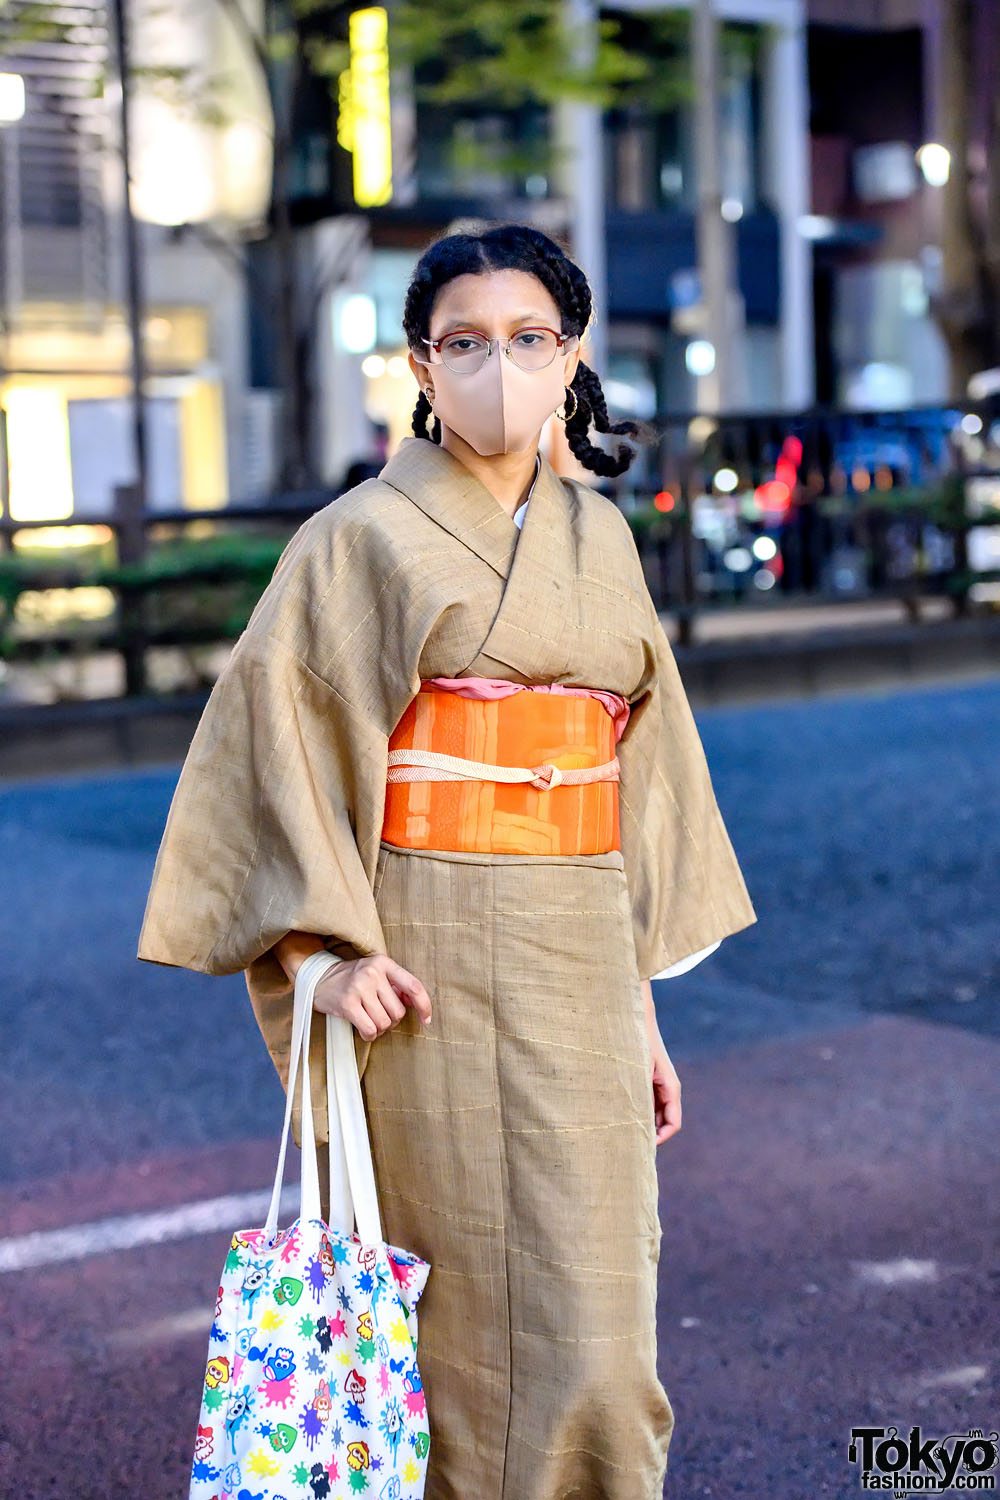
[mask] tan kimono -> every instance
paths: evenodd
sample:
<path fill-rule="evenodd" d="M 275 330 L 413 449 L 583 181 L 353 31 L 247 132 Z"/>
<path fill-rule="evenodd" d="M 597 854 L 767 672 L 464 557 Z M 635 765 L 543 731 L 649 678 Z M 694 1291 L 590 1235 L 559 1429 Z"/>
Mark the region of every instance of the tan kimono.
<path fill-rule="evenodd" d="M 286 1086 L 292 991 L 271 946 L 292 928 L 319 934 L 343 957 L 386 952 L 424 981 L 434 1008 L 429 1028 L 412 1011 L 372 1043 L 355 1034 L 386 1241 L 426 1257 L 432 1268 L 419 1308 L 419 1357 L 432 1433 L 426 1500 L 660 1500 L 674 1415 L 657 1373 L 656 1282 L 660 1237 L 651 1069 L 640 980 L 757 920 L 713 793 L 709 770 L 672 653 L 649 596 L 629 525 L 613 503 L 580 482 L 560 479 L 544 458 L 521 529 L 457 458 L 425 438 L 408 437 L 381 471 L 311 517 L 294 535 L 210 696 L 181 771 L 153 874 L 137 957 L 221 975 L 245 971 L 252 1006 L 281 1080 Z M 423 679 L 440 674 L 595 687 L 625 695 L 632 713 L 619 745 L 621 852 L 551 856 L 404 850 L 381 841 L 388 737 Z M 327 1139 L 319 1014 L 314 1018 L 311 1070 L 317 1139 Z M 302 1140 L 297 1089 L 294 1140 Z"/>

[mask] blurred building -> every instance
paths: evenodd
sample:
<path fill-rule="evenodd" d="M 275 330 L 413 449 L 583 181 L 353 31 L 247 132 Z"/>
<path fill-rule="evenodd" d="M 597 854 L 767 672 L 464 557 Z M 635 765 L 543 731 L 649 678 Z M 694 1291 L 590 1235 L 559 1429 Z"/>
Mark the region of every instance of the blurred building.
<path fill-rule="evenodd" d="M 34 7 L 40 17 L 72 29 L 36 39 L 20 36 L 0 59 L 0 212 L 0 402 L 5 412 L 12 516 L 17 519 L 102 515 L 111 509 L 114 486 L 134 479 L 129 389 L 129 340 L 125 309 L 119 128 L 120 92 L 101 79 L 116 76 L 108 10 L 100 0 L 77 0 L 71 13 L 64 5 Z M 149 502 L 153 508 L 212 507 L 255 482 L 253 397 L 247 385 L 246 275 L 231 239 L 239 226 L 259 220 L 266 205 L 270 170 L 266 96 L 247 68 L 220 7 L 179 4 L 175 9 L 132 5 L 134 62 L 183 66 L 209 56 L 220 70 L 230 67 L 223 128 L 200 125 L 195 110 L 138 80 L 130 112 L 133 132 L 132 205 L 138 219 L 146 293 L 144 344 L 148 373 Z M 7 9 L 11 25 L 29 7 Z"/>
<path fill-rule="evenodd" d="M 821 401 L 860 407 L 898 407 L 939 400 L 948 393 L 947 349 L 929 309 L 928 291 L 937 269 L 933 232 L 938 189 L 923 177 L 916 155 L 923 143 L 935 140 L 932 67 L 926 27 L 934 8 L 924 0 L 895 0 L 890 4 L 861 0 L 809 0 L 809 61 L 812 210 L 807 226 L 814 245 L 817 393 Z"/>
<path fill-rule="evenodd" d="M 930 305 L 941 271 L 941 140 L 948 138 L 938 83 L 939 0 L 717 0 L 725 30 L 720 95 L 720 161 L 724 207 L 735 236 L 739 299 L 744 313 L 743 384 L 748 410 L 795 409 L 817 401 L 861 409 L 902 407 L 945 400 L 949 385 L 948 352 Z M 356 313 L 364 408 L 390 423 L 394 441 L 409 429 L 413 392 L 399 333 L 403 291 L 415 256 L 434 235 L 481 216 L 530 220 L 573 241 L 573 173 L 531 164 L 553 142 L 574 142 L 574 112 L 497 109 L 487 102 L 442 107 L 414 101 L 407 79 L 392 74 L 391 197 L 364 209 L 370 247 L 342 294 Z M 581 178 L 600 192 L 606 269 L 607 391 L 616 414 L 694 410 L 698 387 L 686 360 L 699 303 L 696 243 L 695 100 L 680 96 L 659 108 L 637 105 L 603 112 L 600 122 L 603 160 L 586 160 Z M 675 73 L 691 3 L 620 2 L 595 11 L 620 22 L 625 43 Z M 329 201 L 350 188 L 350 146 L 317 126 L 319 104 L 297 145 L 313 186 L 300 205 L 304 217 L 322 222 Z M 983 97 L 976 103 L 972 169 L 987 149 L 991 71 L 985 66 Z M 976 0 L 978 34 L 994 57 L 1000 12 L 994 0 Z M 326 436 L 330 471 L 347 460 L 331 401 Z M 662 18 L 672 15 L 679 24 L 672 34 Z"/>
<path fill-rule="evenodd" d="M 409 431 L 416 393 L 401 332 L 402 299 L 415 260 L 428 241 L 467 222 L 495 218 L 532 222 L 573 244 L 575 167 L 551 158 L 551 147 L 576 141 L 573 110 L 422 103 L 410 80 L 391 69 L 386 149 L 391 152 L 391 194 L 383 201 L 359 205 L 353 197 L 351 130 L 331 128 L 322 79 L 302 84 L 295 148 L 299 164 L 296 214 L 315 237 L 316 261 L 329 258 L 349 231 L 339 216 L 352 209 L 364 237 L 326 301 L 322 324 L 333 334 L 321 365 L 323 468 L 331 476 L 365 453 L 349 379 L 354 370 L 363 410 L 389 424 L 393 444 Z M 662 409 L 695 409 L 696 383 L 685 361 L 699 297 L 696 243 L 695 102 L 683 53 L 690 19 L 684 6 L 634 4 L 600 8 L 622 25 L 622 41 L 656 61 L 664 75 L 687 78 L 659 108 L 638 105 L 605 111 L 600 121 L 601 161 L 585 161 L 581 179 L 601 193 L 608 289 L 600 313 L 608 338 L 605 386 L 613 413 L 649 416 Z M 755 409 L 801 407 L 813 396 L 813 341 L 809 243 L 799 230 L 809 206 L 806 18 L 800 0 L 726 0 L 721 85 L 721 164 L 725 210 L 735 235 L 739 290 L 745 317 L 745 386 Z"/>
<path fill-rule="evenodd" d="M 691 0 L 622 2 L 590 9 L 621 24 L 623 42 L 653 61 L 661 92 L 605 112 L 585 130 L 579 106 L 423 103 L 418 87 L 436 77 L 431 63 L 411 77 L 393 60 L 391 8 L 329 3 L 298 24 L 342 44 L 351 61 L 337 81 L 272 62 L 269 86 L 292 103 L 291 201 L 297 273 L 296 368 L 309 397 L 314 470 L 330 484 L 373 453 L 372 421 L 388 424 L 390 448 L 409 432 L 416 395 L 401 326 L 404 293 L 416 258 L 437 235 L 486 219 L 528 220 L 573 245 L 584 207 L 600 268 L 599 313 L 607 345 L 603 377 L 613 416 L 695 409 L 699 390 L 689 357 L 701 307 L 697 249 L 696 100 L 685 60 Z M 749 410 L 799 409 L 818 399 L 859 407 L 940 399 L 947 384 L 946 352 L 928 309 L 939 203 L 915 156 L 939 129 L 933 83 L 934 0 L 721 0 L 719 156 L 724 212 L 734 238 L 743 384 Z M 263 24 L 264 0 L 245 0 L 246 29 L 233 30 L 227 7 L 190 0 L 130 0 L 136 64 L 183 69 L 202 109 L 139 75 L 134 81 L 132 205 L 140 223 L 145 279 L 152 507 L 205 506 L 267 494 L 277 471 L 282 396 L 267 80 L 247 41 Z M 132 478 L 117 95 L 97 87 L 111 44 L 103 0 L 78 0 L 73 40 L 26 43 L 0 57 L 0 72 L 24 82 L 24 113 L 11 108 L 0 79 L 0 361 L 0 401 L 6 413 L 14 515 L 107 511 L 114 485 Z M 656 478 L 637 465 L 629 476 L 638 486 Z"/>

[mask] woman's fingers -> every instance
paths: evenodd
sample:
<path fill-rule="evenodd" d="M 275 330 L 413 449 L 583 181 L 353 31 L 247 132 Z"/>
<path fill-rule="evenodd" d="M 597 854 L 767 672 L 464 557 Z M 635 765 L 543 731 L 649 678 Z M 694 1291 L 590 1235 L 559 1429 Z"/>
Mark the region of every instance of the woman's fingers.
<path fill-rule="evenodd" d="M 394 1022 L 384 1009 L 377 995 L 364 994 L 360 1002 L 363 1015 L 370 1025 L 374 1027 L 374 1032 L 362 1027 L 358 1027 L 369 1040 L 390 1029 Z"/>
<path fill-rule="evenodd" d="M 678 1097 L 670 1097 L 664 1104 L 661 1111 L 661 1125 L 659 1139 L 665 1140 L 675 1133 L 680 1130 L 682 1122 L 681 1117 L 681 1103 Z"/>
<path fill-rule="evenodd" d="M 387 979 L 380 974 L 370 981 L 370 985 L 363 997 L 363 1003 L 366 1011 L 376 1022 L 380 1032 L 396 1024 L 405 1013 L 405 1007 Z"/>
<path fill-rule="evenodd" d="M 654 1116 L 656 1127 L 656 1145 L 661 1144 L 681 1129 L 682 1120 L 681 1099 L 681 1084 L 672 1065 L 665 1054 L 654 1059 L 653 1074 Z"/>
<path fill-rule="evenodd" d="M 406 1012 L 406 1006 L 388 979 L 383 977 L 379 981 L 377 986 L 378 996 L 383 1008 L 394 1024 L 403 1018 Z"/>
<path fill-rule="evenodd" d="M 431 1019 L 431 1001 L 426 988 L 416 976 L 388 956 L 384 954 L 385 971 L 396 992 L 400 993 L 404 1002 L 412 1005 L 424 1023 L 429 1023 Z"/>
<path fill-rule="evenodd" d="M 340 965 L 321 981 L 316 994 L 326 985 L 323 1001 L 330 1001 L 320 1007 L 349 1020 L 366 1040 L 373 1040 L 404 1018 L 407 1003 L 413 1005 L 425 1023 L 429 1022 L 431 1013 L 429 995 L 419 979 L 384 953 Z"/>

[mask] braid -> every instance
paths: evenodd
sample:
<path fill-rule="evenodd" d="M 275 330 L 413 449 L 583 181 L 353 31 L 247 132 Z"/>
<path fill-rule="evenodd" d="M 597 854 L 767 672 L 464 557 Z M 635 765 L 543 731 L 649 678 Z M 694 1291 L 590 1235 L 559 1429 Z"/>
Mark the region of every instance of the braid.
<path fill-rule="evenodd" d="M 635 436 L 640 433 L 640 427 L 635 421 L 627 420 L 612 423 L 609 418 L 604 395 L 598 375 L 580 360 L 570 389 L 577 397 L 575 409 L 565 423 L 568 445 L 578 461 L 595 472 L 607 477 L 616 477 L 626 471 L 632 461 L 633 453 L 626 445 L 619 445 L 616 455 L 612 456 L 591 442 L 588 435 L 592 424 L 601 433 Z"/>
<path fill-rule="evenodd" d="M 427 437 L 426 425 L 428 416 L 432 415 L 432 408 L 426 394 L 421 389 L 412 417 L 412 430 L 415 436 L 422 437 Z M 441 428 L 440 419 L 435 416 L 432 428 L 432 440 L 440 444 Z"/>
<path fill-rule="evenodd" d="M 425 249 L 415 268 L 406 295 L 402 325 L 410 348 L 423 353 L 422 339 L 428 336 L 430 316 L 437 291 L 455 276 L 506 269 L 523 270 L 538 277 L 560 308 L 563 333 L 583 335 L 593 315 L 592 293 L 585 274 L 554 240 L 531 225 L 494 223 L 477 233 L 465 232 L 443 236 Z M 635 453 L 621 444 L 613 456 L 590 441 L 590 429 L 650 441 L 654 434 L 646 424 L 628 420 L 611 423 L 600 381 L 595 372 L 579 360 L 571 388 L 576 398 L 575 410 L 566 421 L 567 442 L 578 462 L 601 476 L 615 477 L 627 470 Z M 432 409 L 422 390 L 412 417 L 414 435 L 427 437 L 426 420 Z M 441 423 L 435 416 L 430 440 L 441 443 Z"/>

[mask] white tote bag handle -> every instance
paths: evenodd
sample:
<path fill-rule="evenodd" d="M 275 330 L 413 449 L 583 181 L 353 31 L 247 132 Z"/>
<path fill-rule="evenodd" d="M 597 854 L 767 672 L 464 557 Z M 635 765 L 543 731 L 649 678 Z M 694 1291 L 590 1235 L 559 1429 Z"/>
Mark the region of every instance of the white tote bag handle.
<path fill-rule="evenodd" d="M 326 1014 L 326 1050 L 330 1176 L 330 1227 L 351 1235 L 356 1219 L 358 1236 L 364 1245 L 383 1242 L 373 1163 L 357 1065 L 352 1024 L 344 1018 Z M 302 1060 L 302 1151 L 300 1191 L 300 1218 L 305 1219 L 321 1217 L 317 1156 L 312 1111 L 309 1066 L 309 1045 L 315 990 L 323 975 L 343 960 L 324 950 L 308 956 L 297 970 L 294 988 L 293 1019 L 284 1123 L 272 1196 L 265 1227 L 268 1243 L 275 1236 L 298 1065 Z"/>

